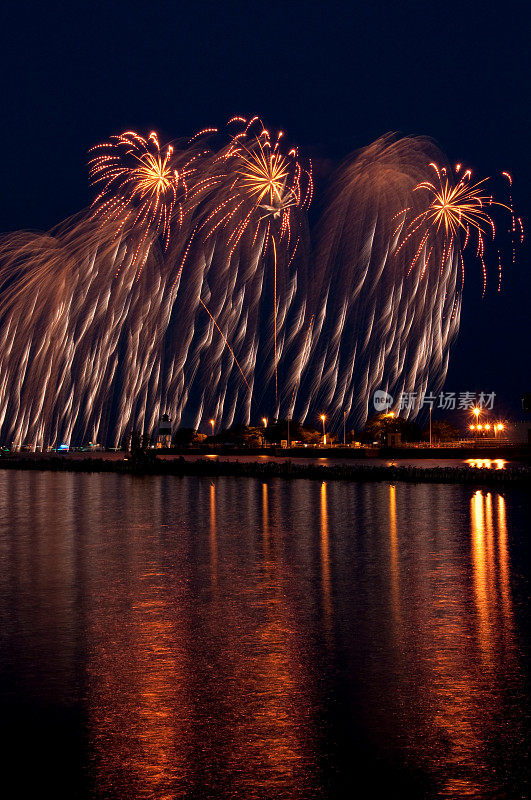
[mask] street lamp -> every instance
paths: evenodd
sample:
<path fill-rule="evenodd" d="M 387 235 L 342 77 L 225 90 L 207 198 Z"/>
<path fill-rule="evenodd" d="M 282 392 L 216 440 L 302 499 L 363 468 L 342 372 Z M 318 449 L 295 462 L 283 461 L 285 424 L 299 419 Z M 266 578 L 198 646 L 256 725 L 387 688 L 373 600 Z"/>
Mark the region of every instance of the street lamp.
<path fill-rule="evenodd" d="M 479 423 L 479 417 L 481 412 L 480 408 L 476 406 L 476 407 L 472 408 L 472 413 L 475 415 L 476 423 L 475 425 L 470 425 L 470 429 L 474 431 L 475 431 L 477 435 L 482 430 L 482 426 Z"/>
<path fill-rule="evenodd" d="M 320 417 L 322 422 L 323 428 L 323 444 L 326 445 L 325 423 L 326 418 L 327 417 L 323 414 L 321 414 Z"/>
<path fill-rule="evenodd" d="M 263 416 L 262 421 L 264 428 L 263 443 L 263 447 L 266 447 L 266 439 L 265 432 L 267 427 L 268 421 L 268 420 L 265 416 L 264 418 Z"/>
<path fill-rule="evenodd" d="M 346 417 L 347 413 L 348 412 L 344 411 L 343 424 L 343 445 L 346 446 Z"/>

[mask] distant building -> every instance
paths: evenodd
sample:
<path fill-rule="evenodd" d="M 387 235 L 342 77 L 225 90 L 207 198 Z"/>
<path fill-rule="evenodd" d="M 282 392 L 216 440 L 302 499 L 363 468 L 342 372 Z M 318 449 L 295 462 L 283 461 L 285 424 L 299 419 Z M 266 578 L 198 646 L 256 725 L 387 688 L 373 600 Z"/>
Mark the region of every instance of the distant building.
<path fill-rule="evenodd" d="M 171 446 L 171 420 L 167 414 L 163 414 L 161 418 L 160 417 L 158 432 L 156 443 L 156 448 L 166 448 Z"/>

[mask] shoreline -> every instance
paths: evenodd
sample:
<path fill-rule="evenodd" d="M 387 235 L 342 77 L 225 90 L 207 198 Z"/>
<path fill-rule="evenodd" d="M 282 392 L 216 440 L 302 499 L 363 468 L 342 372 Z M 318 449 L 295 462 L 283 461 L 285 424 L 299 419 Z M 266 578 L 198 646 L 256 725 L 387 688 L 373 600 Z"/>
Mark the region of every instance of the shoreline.
<path fill-rule="evenodd" d="M 373 481 L 389 481 L 475 484 L 479 485 L 506 484 L 531 485 L 531 468 L 527 466 L 506 467 L 502 469 L 458 466 L 423 467 L 399 465 L 343 464 L 339 465 L 299 464 L 290 459 L 280 462 L 228 461 L 199 458 L 195 460 L 186 460 L 182 456 L 165 460 L 150 456 L 142 458 L 76 458 L 61 456 L 22 457 L 18 455 L 0 457 L 0 469 L 73 472 L 109 472 L 138 475 L 171 475 L 178 476 L 191 475 L 211 477 L 224 476 L 266 478 L 280 477 L 290 479 Z"/>

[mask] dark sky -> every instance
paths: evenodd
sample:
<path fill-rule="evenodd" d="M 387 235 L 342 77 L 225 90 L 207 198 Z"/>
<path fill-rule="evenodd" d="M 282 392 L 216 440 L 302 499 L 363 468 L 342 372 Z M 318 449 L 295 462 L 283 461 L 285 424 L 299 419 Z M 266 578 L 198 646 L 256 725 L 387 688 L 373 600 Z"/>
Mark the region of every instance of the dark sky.
<path fill-rule="evenodd" d="M 260 114 L 269 126 L 284 129 L 299 146 L 336 158 L 388 131 L 430 135 L 451 159 L 471 165 L 477 178 L 506 169 L 515 176 L 514 200 L 529 229 L 531 222 L 529 139 L 531 126 L 530 81 L 531 12 L 528 2 L 346 2 L 165 2 L 56 3 L 7 3 L 1 12 L 2 150 L 2 188 L 0 229 L 47 228 L 90 202 L 85 165 L 88 147 L 129 127 L 142 131 L 158 130 L 163 139 L 187 135 L 205 126 L 222 125 L 230 116 Z M 496 264 L 492 265 L 490 290 L 482 301 L 479 265 L 472 261 L 468 269 L 460 336 L 453 352 L 446 390 L 497 391 L 501 409 L 518 414 L 520 393 L 531 388 L 529 345 L 529 245 L 524 246 L 516 267 L 506 261 L 503 293 L 495 294 Z"/>

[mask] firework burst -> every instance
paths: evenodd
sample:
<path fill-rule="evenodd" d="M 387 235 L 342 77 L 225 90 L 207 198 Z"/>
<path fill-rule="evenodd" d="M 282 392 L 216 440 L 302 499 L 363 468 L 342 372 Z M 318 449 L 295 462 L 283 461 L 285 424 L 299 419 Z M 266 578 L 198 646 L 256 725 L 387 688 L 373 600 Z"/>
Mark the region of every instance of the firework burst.
<path fill-rule="evenodd" d="M 262 210 L 276 219 L 289 208 L 298 204 L 300 199 L 293 190 L 286 186 L 289 174 L 289 165 L 286 157 L 276 150 L 272 150 L 270 142 L 266 140 L 265 145 L 259 136 L 256 141 L 256 150 L 249 150 L 246 146 L 240 156 L 243 164 L 239 172 L 242 187 L 255 197 L 256 202 Z"/>
<path fill-rule="evenodd" d="M 251 231 L 253 244 L 259 239 L 260 230 L 266 230 L 263 246 L 265 250 L 269 241 L 269 235 L 277 235 L 277 241 L 282 240 L 286 251 L 291 255 L 296 245 L 296 240 L 294 227 L 298 227 L 299 220 L 294 224 L 295 211 L 306 211 L 310 204 L 313 191 L 311 164 L 303 166 L 299 160 L 297 151 L 294 147 L 287 152 L 282 151 L 283 131 L 272 137 L 259 118 L 255 117 L 248 121 L 240 117 L 230 120 L 229 125 L 240 124 L 241 130 L 230 135 L 230 143 L 214 157 L 212 173 L 205 183 L 217 201 L 209 212 L 199 229 L 206 239 L 218 231 L 227 231 L 231 254 L 245 235 Z"/>
<path fill-rule="evenodd" d="M 435 173 L 435 179 L 421 181 L 413 191 L 422 193 L 425 199 L 425 208 L 406 224 L 403 238 L 397 249 L 397 254 L 413 238 L 419 242 L 409 266 L 409 275 L 421 257 L 421 253 L 428 254 L 428 261 L 433 251 L 434 241 L 443 237 L 445 242 L 443 253 L 448 252 L 454 247 L 459 251 L 462 275 L 461 290 L 464 279 L 464 267 L 463 252 L 471 243 L 475 243 L 475 253 L 481 264 L 483 276 L 483 295 L 486 289 L 487 269 L 485 258 L 486 234 L 493 240 L 496 234 L 496 228 L 492 213 L 494 208 L 502 208 L 510 213 L 512 221 L 511 229 L 515 232 L 515 221 L 512 206 L 496 201 L 486 190 L 489 179 L 485 178 L 475 183 L 471 182 L 471 170 L 465 170 L 458 164 L 453 175 L 447 167 L 441 167 L 432 161 L 429 166 Z M 404 216 L 405 220 L 411 209 L 408 207 L 399 212 L 398 217 Z"/>
<path fill-rule="evenodd" d="M 101 441 L 116 446 L 126 430 L 154 430 L 161 412 L 196 428 L 214 417 L 221 428 L 265 415 L 313 419 L 325 409 L 330 422 L 348 420 L 361 426 L 371 411 L 375 389 L 386 389 L 397 400 L 402 391 L 417 396 L 443 386 L 450 346 L 459 326 L 463 251 L 472 244 L 485 265 L 484 251 L 494 233 L 494 209 L 510 210 L 512 240 L 523 237 L 522 221 L 508 207 L 489 196 L 486 181 L 472 183 L 470 173 L 457 170 L 457 178 L 427 139 L 385 137 L 349 158 L 337 172 L 316 234 L 312 276 L 309 271 L 309 225 L 306 217 L 313 190 L 312 170 L 286 145 L 283 133 L 272 135 L 258 118 L 231 120 L 228 135 L 209 128 L 184 145 L 161 147 L 155 133 L 145 138 L 130 131 L 94 148 L 90 163 L 91 182 L 99 189 L 90 213 L 82 212 L 45 235 L 20 232 L 0 238 L 0 440 L 15 447 Z M 414 417 L 419 411 L 418 402 L 403 413 Z"/>
<path fill-rule="evenodd" d="M 129 131 L 111 138 L 109 142 L 98 145 L 91 150 L 96 154 L 89 162 L 90 182 L 100 190 L 93 203 L 94 213 L 104 222 L 119 220 L 119 228 L 137 228 L 161 236 L 166 249 L 170 238 L 172 222 L 175 217 L 182 221 L 182 208 L 179 203 L 180 189 L 186 195 L 189 170 L 185 163 L 178 169 L 173 147 L 169 145 L 162 151 L 156 132 L 152 132 L 147 139 L 134 132 Z"/>

